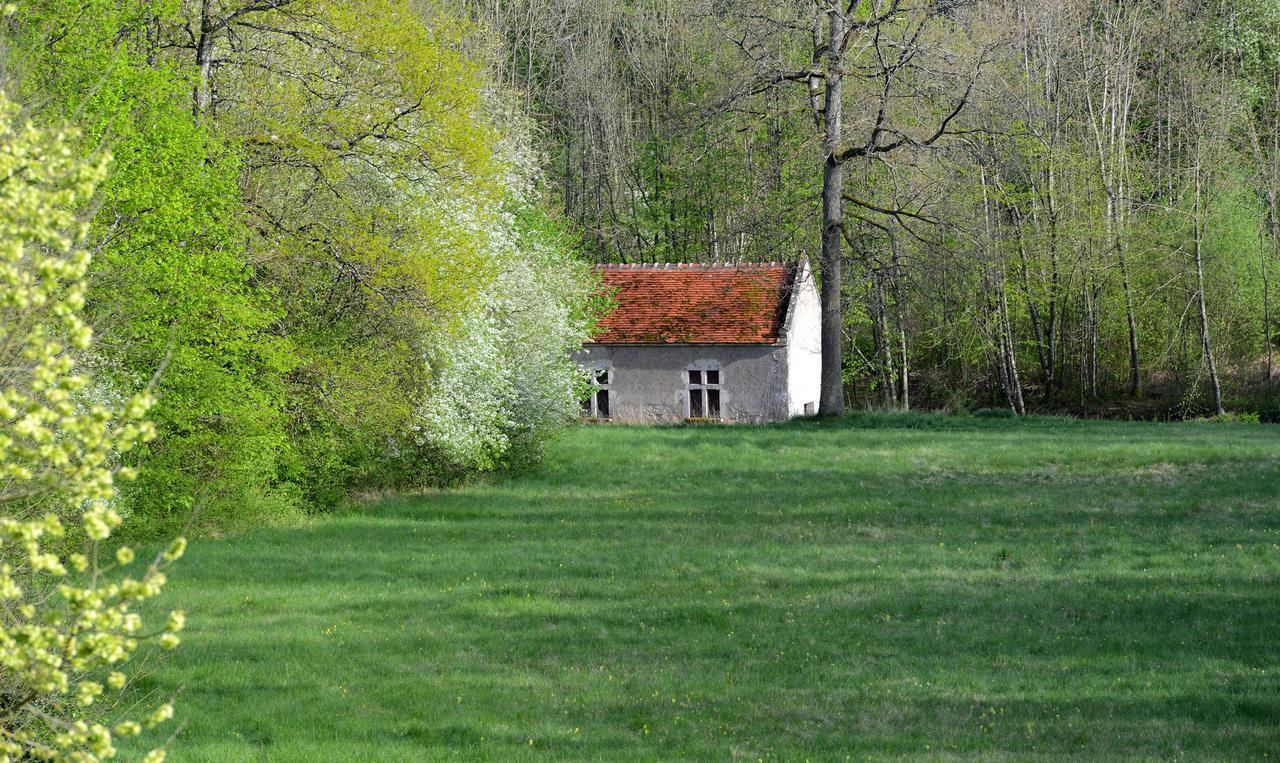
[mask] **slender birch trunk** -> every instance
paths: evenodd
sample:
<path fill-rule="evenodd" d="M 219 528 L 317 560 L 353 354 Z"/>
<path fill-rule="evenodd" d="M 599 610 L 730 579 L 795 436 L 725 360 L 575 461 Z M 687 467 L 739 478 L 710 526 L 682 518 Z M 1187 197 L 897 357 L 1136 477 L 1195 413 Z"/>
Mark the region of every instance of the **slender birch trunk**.
<path fill-rule="evenodd" d="M 1197 299 L 1199 318 L 1200 337 L 1204 361 L 1207 365 L 1210 380 L 1211 402 L 1216 415 L 1222 415 L 1224 411 L 1220 381 L 1210 338 L 1210 331 L 1206 305 L 1203 248 L 1205 225 L 1203 202 L 1203 180 L 1201 166 L 1197 166 L 1195 170 L 1193 210 L 1194 263 L 1197 287 Z"/>

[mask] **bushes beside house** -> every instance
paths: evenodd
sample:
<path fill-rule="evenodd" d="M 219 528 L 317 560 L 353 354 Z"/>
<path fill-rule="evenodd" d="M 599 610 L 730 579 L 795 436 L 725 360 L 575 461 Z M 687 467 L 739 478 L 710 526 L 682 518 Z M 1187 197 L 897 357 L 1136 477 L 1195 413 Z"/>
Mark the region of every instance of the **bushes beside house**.
<path fill-rule="evenodd" d="M 474 57 L 473 30 L 444 4 L 322 2 L 304 14 L 270 4 L 240 15 L 214 18 L 221 8 L 138 0 L 30 0 L 0 22 L 3 86 L 36 125 L 76 124 L 81 130 L 67 149 L 84 158 L 108 145 L 116 158 L 92 202 L 80 207 L 93 253 L 85 315 L 101 338 L 84 361 L 93 371 L 95 397 L 119 402 L 154 381 L 156 437 L 121 457 L 139 478 L 121 489 L 115 504 L 138 538 L 172 534 L 198 512 L 197 529 L 207 532 L 294 521 L 366 489 L 420 487 L 535 458 L 543 440 L 575 414 L 580 380 L 565 351 L 581 342 L 591 318 L 591 274 L 574 259 L 574 240 L 542 203 L 540 163 L 517 99 L 488 77 Z M 202 70 L 182 30 L 205 24 L 215 31 L 216 66 Z"/>

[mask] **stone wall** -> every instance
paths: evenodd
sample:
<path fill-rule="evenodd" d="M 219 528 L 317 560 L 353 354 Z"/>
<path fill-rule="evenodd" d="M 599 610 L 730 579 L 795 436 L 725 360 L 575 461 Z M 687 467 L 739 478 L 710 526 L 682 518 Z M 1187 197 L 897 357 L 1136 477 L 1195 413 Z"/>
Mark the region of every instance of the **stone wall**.
<path fill-rule="evenodd" d="M 664 345 L 652 346 L 591 344 L 586 346 L 577 358 L 584 366 L 597 368 L 612 367 L 610 398 L 610 419 L 617 422 L 647 424 L 680 422 L 689 416 L 688 369 L 715 369 L 720 371 L 721 418 L 726 421 L 757 423 L 789 419 L 789 398 L 787 390 L 787 345 Z"/>

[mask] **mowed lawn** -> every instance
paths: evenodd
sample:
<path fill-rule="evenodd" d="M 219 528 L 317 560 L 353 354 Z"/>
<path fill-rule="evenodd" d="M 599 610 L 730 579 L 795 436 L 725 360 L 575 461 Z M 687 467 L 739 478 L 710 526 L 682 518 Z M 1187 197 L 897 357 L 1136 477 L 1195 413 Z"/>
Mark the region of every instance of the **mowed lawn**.
<path fill-rule="evenodd" d="M 770 427 L 575 428 L 554 446 L 542 470 L 456 491 L 384 503 L 305 527 L 195 543 L 174 575 L 167 599 L 187 607 L 190 626 L 181 649 L 151 667 L 145 688 L 177 693 L 184 729 L 169 749 L 173 760 L 820 760 L 901 757 L 1023 760 L 1067 756 L 1103 759 L 1243 759 L 1280 755 L 1280 426 L 920 418 L 868 417 Z"/>

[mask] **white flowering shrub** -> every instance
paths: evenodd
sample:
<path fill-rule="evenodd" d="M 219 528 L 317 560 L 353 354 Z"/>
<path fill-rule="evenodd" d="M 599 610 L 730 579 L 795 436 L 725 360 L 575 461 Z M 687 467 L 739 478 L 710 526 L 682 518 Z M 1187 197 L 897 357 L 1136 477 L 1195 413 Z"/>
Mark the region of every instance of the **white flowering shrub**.
<path fill-rule="evenodd" d="M 536 456 L 547 435 L 580 415 L 580 402 L 588 386 L 588 375 L 570 356 L 588 337 L 589 316 L 585 306 L 592 293 L 586 268 L 565 249 L 558 248 L 546 239 L 546 231 L 528 230 L 543 221 L 538 218 L 523 220 L 521 257 L 511 259 L 496 279 L 496 288 L 501 297 L 494 307 L 500 331 L 500 349 L 511 379 L 508 401 L 507 431 L 511 449 L 508 459 Z"/>
<path fill-rule="evenodd" d="M 507 113 L 499 153 L 505 158 L 507 199 L 503 207 L 483 215 L 453 215 L 455 222 L 476 226 L 486 244 L 486 262 L 492 267 L 479 296 L 451 330 L 429 337 L 424 354 L 432 380 L 429 393 L 421 405 L 414 432 L 416 446 L 427 451 L 427 461 L 441 476 L 452 477 L 538 457 L 543 442 L 557 429 L 576 418 L 587 383 L 586 375 L 570 356 L 588 336 L 595 287 L 589 267 L 575 257 L 574 242 L 541 209 L 537 200 L 538 170 L 536 158 L 528 149 L 527 122 L 517 115 Z"/>
<path fill-rule="evenodd" d="M 430 393 L 422 403 L 414 429 L 415 446 L 426 451 L 428 461 L 437 478 L 453 478 L 469 472 L 492 469 L 506 450 L 509 442 L 504 425 L 506 406 L 512 387 L 510 369 L 504 367 L 500 352 L 501 337 L 496 318 L 486 294 L 486 299 L 465 314 L 452 333 L 436 338 L 428 352 L 426 361 L 433 378 Z"/>
<path fill-rule="evenodd" d="M 537 457 L 547 436 L 576 418 L 587 378 L 570 354 L 586 337 L 586 320 L 581 314 L 581 302 L 586 298 L 583 275 L 572 260 L 529 262 L 527 249 L 522 256 L 511 256 L 452 334 L 435 337 L 426 359 L 433 376 L 431 392 L 423 402 L 415 429 L 416 446 L 426 449 L 438 475 L 451 478 Z"/>
<path fill-rule="evenodd" d="M 81 318 L 90 253 L 77 246 L 85 231 L 75 217 L 105 173 L 106 157 L 86 164 L 71 152 L 70 135 L 19 124 L 15 108 L 0 93 L 0 761 L 41 760 L 87 763 L 116 757 L 115 737 L 137 735 L 168 720 L 174 712 L 168 703 L 109 721 L 105 708 L 130 682 L 123 668 L 144 639 L 155 638 L 163 647 L 175 647 L 185 619 L 179 610 L 169 613 L 166 625 L 146 631 L 135 606 L 161 592 L 167 567 L 180 557 L 186 544 L 181 538 L 134 575 L 134 551 L 123 546 L 108 557 L 104 546 L 122 519 L 112 507 L 115 480 L 133 476 L 117 465 L 117 454 L 154 435 L 144 416 L 152 402 L 148 393 L 131 398 L 119 412 L 83 403 L 89 379 L 76 373 L 76 357 L 90 348 L 93 333 Z M 146 755 L 147 763 L 162 761 L 165 753 L 159 748 Z"/>

